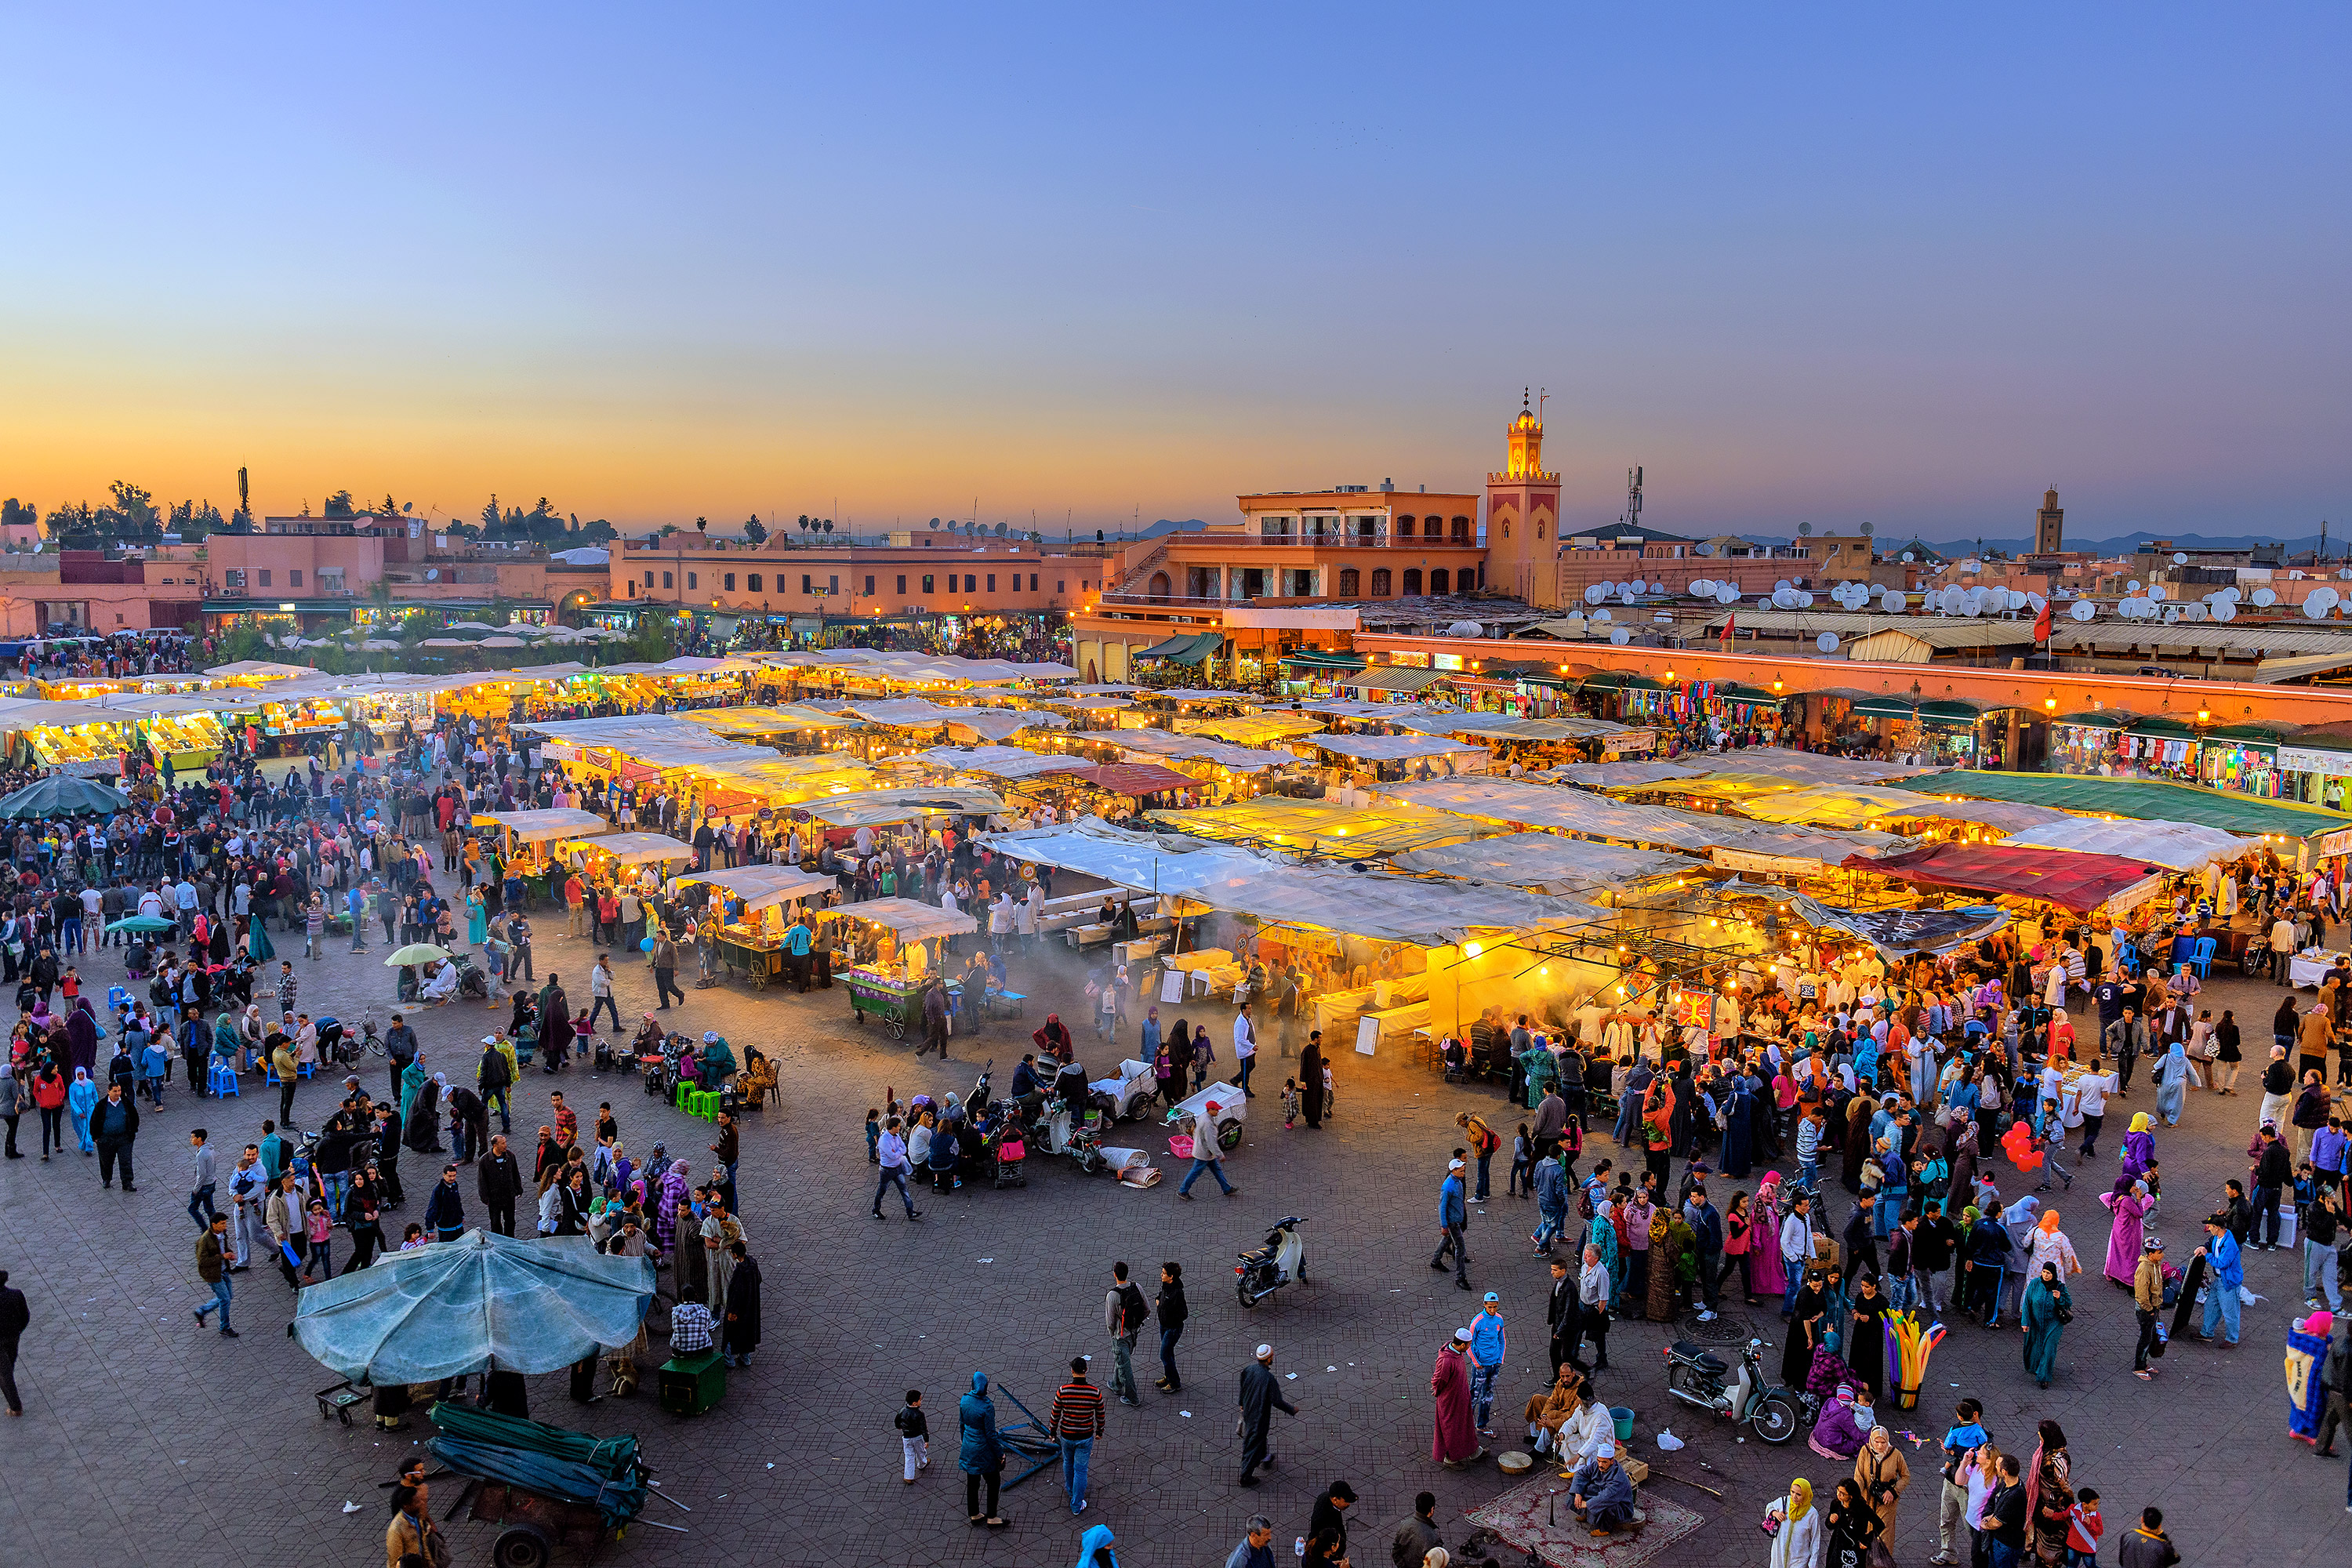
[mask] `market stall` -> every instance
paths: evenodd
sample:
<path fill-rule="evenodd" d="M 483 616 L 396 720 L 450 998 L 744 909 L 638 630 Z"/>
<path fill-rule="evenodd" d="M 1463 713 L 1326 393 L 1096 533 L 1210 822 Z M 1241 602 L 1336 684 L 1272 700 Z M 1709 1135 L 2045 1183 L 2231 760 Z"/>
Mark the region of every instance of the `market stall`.
<path fill-rule="evenodd" d="M 681 889 L 699 883 L 715 889 L 721 901 L 719 938 L 719 956 L 730 973 L 748 976 L 759 988 L 786 974 L 786 935 L 790 928 L 792 906 L 837 896 L 840 887 L 835 877 L 786 866 L 757 865 L 678 876 L 675 884 Z"/>
<path fill-rule="evenodd" d="M 493 829 L 499 861 L 509 874 L 520 874 L 531 888 L 530 896 L 540 900 L 553 896 L 553 879 L 565 868 L 555 847 L 564 841 L 594 838 L 613 831 L 609 823 L 594 813 L 572 808 L 547 808 L 502 813 L 478 813 L 470 819 L 472 827 Z"/>
<path fill-rule="evenodd" d="M 909 1024 L 920 1021 L 922 989 L 943 973 L 941 952 L 926 946 L 978 930 L 973 915 L 900 898 L 885 898 L 828 910 L 820 917 L 836 921 L 850 933 L 841 949 L 854 957 L 845 975 L 854 1019 L 861 1025 L 868 1015 L 878 1018 L 895 1036 L 903 1037 Z M 952 980 L 945 982 L 952 998 L 958 988 Z"/>

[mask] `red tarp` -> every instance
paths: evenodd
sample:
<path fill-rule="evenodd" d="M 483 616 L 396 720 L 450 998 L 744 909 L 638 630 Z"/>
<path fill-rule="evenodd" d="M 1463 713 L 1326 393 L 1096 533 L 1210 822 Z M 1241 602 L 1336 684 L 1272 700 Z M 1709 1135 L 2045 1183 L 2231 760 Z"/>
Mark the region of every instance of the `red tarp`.
<path fill-rule="evenodd" d="M 2033 898 L 2084 913 L 2160 871 L 2144 862 L 2109 855 L 1993 845 L 1944 845 L 1874 858 L 1858 854 L 1843 862 L 1845 869 L 1878 873 L 1916 883 Z"/>
<path fill-rule="evenodd" d="M 1111 763 L 1072 773 L 1068 775 L 1116 795 L 1136 798 L 1170 790 L 1193 788 L 1198 782 L 1178 772 L 1160 765 L 1142 763 Z"/>

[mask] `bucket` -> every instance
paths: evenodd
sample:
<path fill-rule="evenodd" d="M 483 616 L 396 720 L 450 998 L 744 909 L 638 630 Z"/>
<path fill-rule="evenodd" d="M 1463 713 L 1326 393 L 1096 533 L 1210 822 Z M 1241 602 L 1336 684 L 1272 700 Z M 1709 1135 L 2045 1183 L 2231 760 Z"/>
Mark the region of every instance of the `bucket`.
<path fill-rule="evenodd" d="M 1905 1387 L 1897 1384 L 1893 1388 L 1893 1400 L 1895 1407 L 1901 1410 L 1912 1410 L 1917 1407 L 1920 1391 L 1919 1387 Z"/>
<path fill-rule="evenodd" d="M 1629 1441 L 1633 1438 L 1635 1412 L 1630 1407 L 1612 1406 L 1610 1412 L 1613 1423 L 1615 1436 L 1622 1441 Z"/>

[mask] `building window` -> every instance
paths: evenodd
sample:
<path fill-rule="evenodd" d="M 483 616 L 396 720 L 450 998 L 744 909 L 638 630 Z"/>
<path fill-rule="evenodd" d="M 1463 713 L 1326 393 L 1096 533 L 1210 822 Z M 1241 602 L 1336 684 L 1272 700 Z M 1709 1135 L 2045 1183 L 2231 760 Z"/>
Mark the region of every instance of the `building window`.
<path fill-rule="evenodd" d="M 996 574 L 988 574 L 987 578 L 987 590 L 992 594 L 996 591 Z"/>
<path fill-rule="evenodd" d="M 967 574 L 963 575 L 963 593 L 970 594 L 976 592 L 976 579 L 974 575 Z"/>
<path fill-rule="evenodd" d="M 1415 519 L 1410 515 L 1398 518 L 1396 531 L 1398 537 L 1410 538 L 1414 536 L 1415 529 Z"/>
<path fill-rule="evenodd" d="M 345 590 L 345 571 L 341 568 L 320 569 L 317 574 L 317 585 L 322 591 L 339 594 Z"/>
<path fill-rule="evenodd" d="M 1450 578 L 1447 569 L 1432 569 L 1430 576 L 1431 591 L 1433 595 L 1443 595 L 1450 592 Z"/>
<path fill-rule="evenodd" d="M 1372 570 L 1370 593 L 1373 597 L 1388 597 L 1391 593 L 1391 573 L 1389 568 L 1380 567 Z"/>
<path fill-rule="evenodd" d="M 1339 573 L 1339 594 L 1343 596 L 1353 596 L 1360 593 L 1359 569 L 1352 567 L 1342 567 Z"/>
<path fill-rule="evenodd" d="M 1063 594 L 1066 592 L 1066 581 L 1057 579 L 1056 591 L 1057 595 Z"/>
<path fill-rule="evenodd" d="M 750 574 L 747 577 L 748 591 L 753 593 L 759 593 L 762 591 L 762 576 L 759 574 Z"/>
<path fill-rule="evenodd" d="M 1406 569 L 1402 574 L 1402 596 L 1419 596 L 1422 592 L 1422 574 L 1420 569 Z"/>
<path fill-rule="evenodd" d="M 1536 537 L 1539 542 L 1547 537 L 1547 524 L 1545 521 L 1538 519 L 1536 525 Z"/>
<path fill-rule="evenodd" d="M 1505 521 L 1500 527 L 1503 538 L 1507 539 L 1511 537 L 1511 529 L 1508 521 Z"/>
<path fill-rule="evenodd" d="M 687 585 L 689 590 L 698 589 L 698 572 L 688 572 Z"/>
<path fill-rule="evenodd" d="M 724 591 L 732 592 L 736 589 L 736 574 L 732 573 L 723 574 L 722 584 Z"/>
<path fill-rule="evenodd" d="M 902 596 L 907 591 L 908 578 L 904 574 L 898 574 L 896 579 L 896 592 Z M 869 579 L 869 592 L 872 586 Z"/>
<path fill-rule="evenodd" d="M 876 577 L 872 574 L 867 574 L 865 579 L 864 592 L 869 596 L 874 595 L 876 591 Z"/>
<path fill-rule="evenodd" d="M 1039 585 L 1039 574 L 1033 573 L 1030 576 L 1029 587 L 1031 592 L 1037 592 Z"/>
<path fill-rule="evenodd" d="M 1452 540 L 1454 543 L 1466 545 L 1472 542 L 1472 520 L 1467 517 L 1457 516 L 1452 519 Z"/>
<path fill-rule="evenodd" d="M 661 586 L 666 589 L 669 589 L 675 587 L 673 572 L 664 571 L 661 575 Z"/>
<path fill-rule="evenodd" d="M 921 579 L 921 592 L 925 595 L 932 595 L 935 591 L 935 579 L 933 574 L 924 574 Z"/>
<path fill-rule="evenodd" d="M 803 577 L 803 584 L 801 592 L 805 595 L 813 595 L 813 575 L 804 574 Z"/>
<path fill-rule="evenodd" d="M 259 569 L 258 574 L 258 585 L 266 588 L 272 585 L 272 574 L 270 569 Z"/>
<path fill-rule="evenodd" d="M 838 574 L 829 575 L 827 593 L 834 595 L 839 595 L 839 578 Z"/>
<path fill-rule="evenodd" d="M 289 586 L 298 588 L 303 586 L 303 574 L 301 569 L 289 569 Z"/>
<path fill-rule="evenodd" d="M 644 586 L 649 589 L 654 585 L 654 576 L 651 571 L 646 571 L 644 575 L 643 581 Z"/>

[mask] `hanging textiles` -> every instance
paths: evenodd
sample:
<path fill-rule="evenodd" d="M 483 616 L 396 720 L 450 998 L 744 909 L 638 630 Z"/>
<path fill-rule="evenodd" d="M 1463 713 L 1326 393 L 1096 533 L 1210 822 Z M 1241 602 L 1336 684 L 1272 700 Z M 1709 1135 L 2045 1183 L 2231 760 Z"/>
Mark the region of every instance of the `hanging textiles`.
<path fill-rule="evenodd" d="M 2142 860 L 2056 849 L 2013 848 L 2005 845 L 1943 845 L 1871 858 L 1856 855 L 1843 863 L 1845 869 L 1877 873 L 1915 883 L 2026 897 L 2053 903 L 2080 913 L 2111 902 L 2120 910 L 2146 899 L 2161 881 L 2161 872 Z"/>
<path fill-rule="evenodd" d="M 1941 955 L 1992 934 L 2011 923 L 2008 913 L 1993 906 L 1971 906 L 1950 910 L 1927 909 L 1858 910 L 1835 908 L 1801 895 L 1790 899 L 1790 908 L 1814 927 L 1842 931 L 1869 942 L 1888 961 L 1917 952 Z"/>

